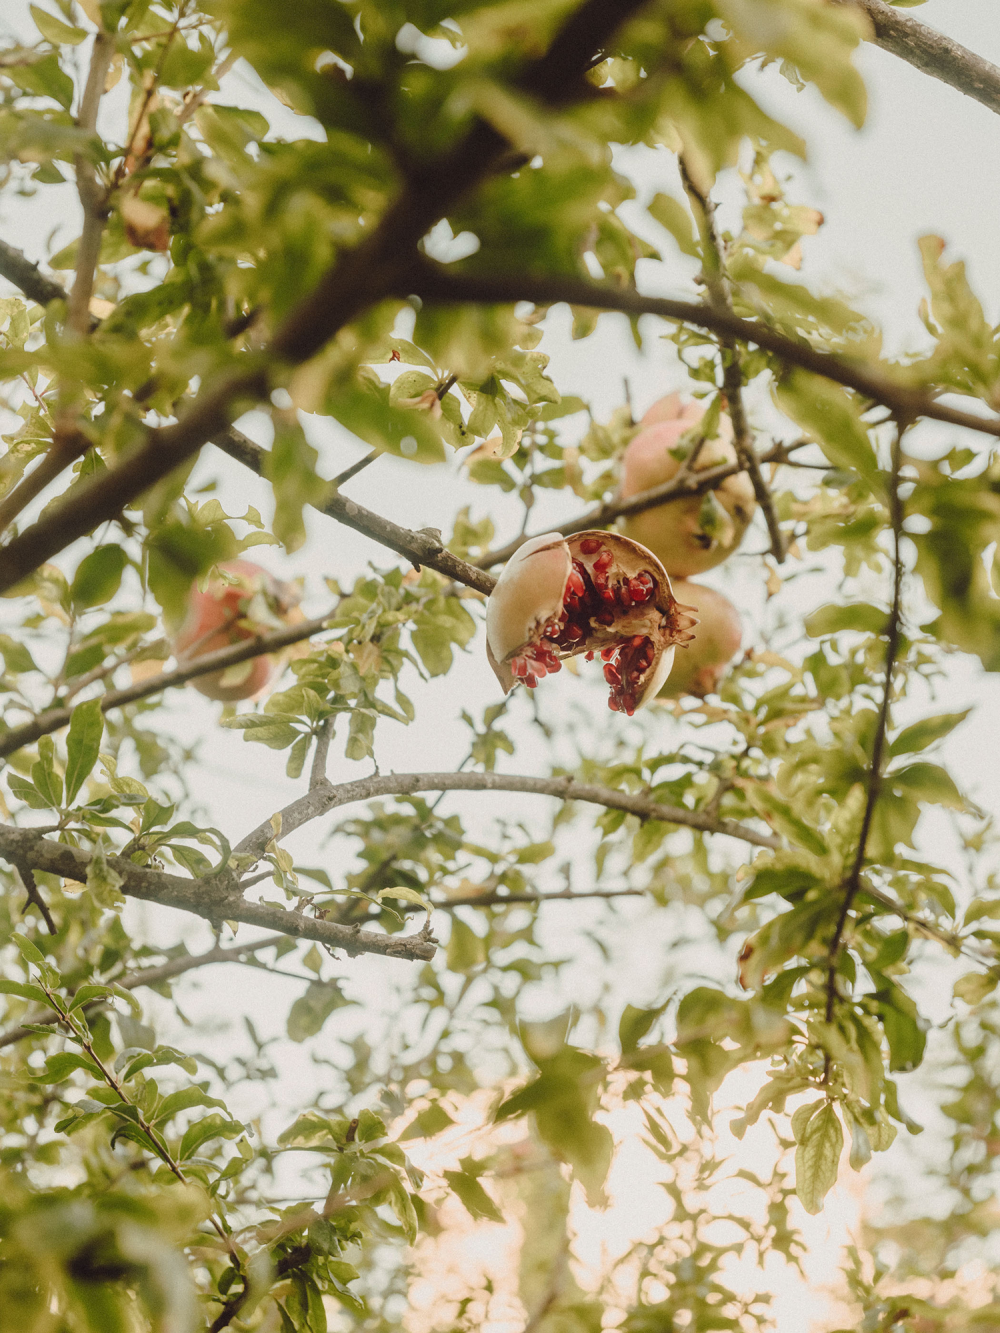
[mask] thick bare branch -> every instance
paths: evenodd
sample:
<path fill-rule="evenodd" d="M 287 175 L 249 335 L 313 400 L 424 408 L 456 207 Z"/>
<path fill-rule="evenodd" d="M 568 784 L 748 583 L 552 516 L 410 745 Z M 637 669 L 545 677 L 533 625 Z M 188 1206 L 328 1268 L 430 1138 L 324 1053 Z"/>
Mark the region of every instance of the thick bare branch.
<path fill-rule="evenodd" d="M 407 292 L 429 302 L 454 304 L 469 303 L 513 304 L 523 300 L 541 306 L 564 303 L 580 307 L 632 315 L 651 314 L 676 322 L 692 324 L 714 333 L 759 346 L 784 361 L 848 387 L 906 419 L 926 417 L 1000 437 L 1000 416 L 977 416 L 939 403 L 932 395 L 871 370 L 861 362 L 819 350 L 778 331 L 763 322 L 756 322 L 701 304 L 643 295 L 636 290 L 569 277 L 494 273 L 452 274 L 428 261 L 413 271 L 405 285 Z"/>
<path fill-rule="evenodd" d="M 269 634 L 261 636 L 200 656 L 196 660 L 167 672 L 162 672 L 123 689 L 107 691 L 101 698 L 102 712 L 129 704 L 176 686 L 180 686 L 198 677 L 284 648 L 309 638 L 327 628 L 328 616 L 300 622 Z M 0 734 L 0 757 L 5 757 L 42 736 L 54 732 L 69 724 L 73 710 L 69 706 L 48 710 L 29 722 Z"/>
<path fill-rule="evenodd" d="M 280 943 L 287 937 L 283 933 L 228 948 L 217 947 L 197 955 L 185 955 L 156 966 L 144 969 L 120 978 L 112 978 L 108 981 L 126 990 L 157 985 L 193 970 L 212 964 L 244 961 L 248 956 Z M 29 1027 L 23 1024 L 0 1035 L 0 1049 L 16 1043 L 31 1034 Z M 28 1016 L 27 1022 L 33 1024 L 51 1024 L 59 1017 L 52 1009 Z M 102 1005 L 102 1000 L 83 1006 L 86 1013 Z"/>
<path fill-rule="evenodd" d="M 577 781 L 570 776 L 544 778 L 498 773 L 445 772 L 378 775 L 338 785 L 324 782 L 281 810 L 281 839 L 306 823 L 343 805 L 389 795 L 406 795 L 422 791 L 510 791 L 552 796 L 563 801 L 581 801 L 628 812 L 641 818 L 673 823 L 706 832 L 724 834 L 758 846 L 778 849 L 780 840 L 732 820 L 708 817 L 697 811 L 664 804 L 648 796 Z M 235 849 L 236 854 L 260 857 L 274 834 L 271 822 L 267 821 L 247 835 Z"/>
<path fill-rule="evenodd" d="M 55 300 L 67 300 L 67 293 L 60 283 L 42 274 L 37 264 L 27 259 L 21 251 L 0 239 L 0 275 L 17 288 L 32 301 L 44 306 Z"/>
<path fill-rule="evenodd" d="M 419 240 L 441 217 L 483 179 L 502 167 L 509 143 L 495 128 L 480 119 L 453 149 L 412 174 L 394 202 L 365 241 L 342 254 L 312 292 L 300 302 L 277 331 L 269 351 L 270 361 L 292 366 L 309 359 L 358 314 L 395 294 L 412 265 Z M 177 424 L 147 431 L 145 441 L 106 472 L 82 482 L 3 549 L 0 593 L 12 588 L 52 556 L 121 510 L 227 429 L 234 414 L 270 392 L 267 361 L 248 358 L 247 366 L 224 376 L 204 390 Z M 567 20 L 544 55 L 527 63 L 515 86 L 550 105 L 559 105 L 584 92 L 583 76 L 617 28 L 641 8 L 645 0 L 586 0 Z"/>
<path fill-rule="evenodd" d="M 436 942 L 427 929 L 409 936 L 390 936 L 347 926 L 260 903 L 248 902 L 222 878 L 185 878 L 164 871 L 138 866 L 126 858 L 111 855 L 106 861 L 121 878 L 120 891 L 126 895 L 197 915 L 215 924 L 233 920 L 274 930 L 291 937 L 315 940 L 353 956 L 367 952 L 395 958 L 426 961 L 434 957 Z M 33 830 L 0 824 L 0 856 L 14 863 L 25 862 L 34 869 L 84 883 L 93 854 L 50 839 Z"/>
<path fill-rule="evenodd" d="M 1000 68 L 936 30 L 880 0 L 834 0 L 842 4 L 852 3 L 865 12 L 873 26 L 875 43 L 925 73 L 947 84 L 979 102 L 993 112 L 1000 114 Z"/>

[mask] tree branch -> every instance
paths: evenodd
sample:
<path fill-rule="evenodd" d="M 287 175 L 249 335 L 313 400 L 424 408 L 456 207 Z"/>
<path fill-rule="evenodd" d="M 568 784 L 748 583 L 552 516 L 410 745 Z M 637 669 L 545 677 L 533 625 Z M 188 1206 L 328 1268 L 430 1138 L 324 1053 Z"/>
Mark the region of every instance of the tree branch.
<path fill-rule="evenodd" d="M 841 4 L 852 3 L 866 13 L 873 25 L 875 43 L 913 66 L 922 72 L 947 84 L 979 102 L 993 112 L 1000 114 L 1000 68 L 934 29 L 880 0 L 834 0 Z"/>
<path fill-rule="evenodd" d="M 869 370 L 863 364 L 820 350 L 780 332 L 765 323 L 752 321 L 702 304 L 648 296 L 631 289 L 569 277 L 522 274 L 478 273 L 453 274 L 424 260 L 396 291 L 418 296 L 424 301 L 448 304 L 477 303 L 513 304 L 523 300 L 542 307 L 563 302 L 574 306 L 633 315 L 650 314 L 681 323 L 686 323 L 763 348 L 781 359 L 851 389 L 907 419 L 926 417 L 1000 437 L 1000 417 L 982 417 L 943 405 L 930 394 Z"/>
<path fill-rule="evenodd" d="M 416 567 L 424 566 L 434 569 L 455 581 L 488 595 L 497 582 L 491 575 L 447 551 L 438 535 L 428 530 L 414 531 L 403 528 L 338 493 L 332 493 L 320 504 L 314 506 L 320 512 L 376 541 L 406 558 Z M 263 465 L 268 452 L 233 427 L 215 437 L 214 442 L 218 448 L 259 475 L 263 475 Z"/>
<path fill-rule="evenodd" d="M 509 142 L 489 124 L 479 119 L 455 147 L 413 173 L 366 240 L 341 254 L 312 292 L 293 309 L 274 336 L 268 359 L 247 357 L 247 367 L 228 372 L 203 391 L 177 424 L 146 431 L 145 441 L 104 473 L 80 483 L 4 549 L 0 593 L 12 588 L 52 556 L 120 511 L 228 428 L 232 416 L 270 392 L 268 364 L 297 365 L 315 355 L 337 332 L 371 306 L 394 295 L 412 265 L 421 236 L 483 179 L 501 167 Z M 513 85 L 549 105 L 561 105 L 583 91 L 582 76 L 619 26 L 640 9 L 646 0 L 586 0 L 570 16 L 543 56 L 527 63 Z"/>
<path fill-rule="evenodd" d="M 67 300 L 67 292 L 60 283 L 42 274 L 37 263 L 28 260 L 21 251 L 0 239 L 0 275 L 17 288 L 32 301 L 44 306 L 55 300 Z"/>
<path fill-rule="evenodd" d="M 101 698 L 102 712 L 138 701 L 169 688 L 180 686 L 198 677 L 284 648 L 313 636 L 327 627 L 332 612 L 323 617 L 297 623 L 279 630 L 200 656 L 194 661 L 148 678 L 123 689 L 107 691 Z M 73 710 L 70 706 L 47 710 L 29 722 L 0 734 L 0 758 L 11 754 L 42 736 L 56 731 L 69 724 Z"/>
<path fill-rule="evenodd" d="M 737 457 L 750 478 L 757 502 L 765 518 L 771 542 L 771 553 L 779 564 L 784 561 L 786 553 L 785 541 L 778 522 L 770 490 L 764 479 L 756 453 L 743 399 L 743 380 L 741 356 L 736 338 L 723 335 L 720 339 L 723 382 Z M 715 202 L 700 190 L 691 176 L 682 154 L 679 163 L 682 181 L 698 220 L 703 252 L 703 278 L 712 305 L 719 311 L 733 313 L 731 293 L 725 270 L 725 250 L 715 224 Z"/>
<path fill-rule="evenodd" d="M 885 628 L 886 654 L 883 691 L 873 743 L 870 773 L 858 842 L 850 873 L 844 886 L 844 896 L 828 952 L 826 1022 L 832 1022 L 837 997 L 836 982 L 837 962 L 850 910 L 862 886 L 861 879 L 871 827 L 882 786 L 884 753 L 889 720 L 894 671 L 900 645 L 904 569 L 901 548 L 904 508 L 899 489 L 902 454 L 901 441 L 906 425 L 898 423 L 892 450 L 891 478 L 888 493 L 893 546 L 893 595 L 889 617 Z"/>
<path fill-rule="evenodd" d="M 261 903 L 248 902 L 220 876 L 191 879 L 136 864 L 122 856 L 108 856 L 107 862 L 121 878 L 120 891 L 128 896 L 185 911 L 215 923 L 231 920 L 259 926 L 296 938 L 312 939 L 353 956 L 366 953 L 411 960 L 429 961 L 436 953 L 436 941 L 427 928 L 408 936 L 377 934 Z M 34 869 L 84 883 L 93 854 L 47 838 L 31 829 L 0 824 L 0 856 L 15 864 L 22 860 Z"/>
<path fill-rule="evenodd" d="M 686 468 L 682 467 L 673 478 L 655 487 L 626 499 L 616 498 L 601 503 L 577 518 L 552 527 L 548 530 L 567 536 L 579 531 L 607 526 L 619 517 L 641 512 L 672 500 L 700 494 L 716 487 L 722 480 L 743 470 L 740 462 L 720 464 L 712 468 L 699 471 L 692 471 L 689 457 Z M 506 562 L 531 535 L 519 536 L 503 546 L 491 551 L 475 562 L 478 567 L 487 568 Z M 758 458 L 758 463 L 787 463 L 789 451 L 813 444 L 812 440 L 802 440 L 787 444 L 777 444 Z M 830 464 L 818 465 L 828 470 Z"/>
<path fill-rule="evenodd" d="M 90 329 L 90 302 L 98 263 L 105 220 L 106 200 L 98 181 L 95 164 L 81 153 L 74 158 L 78 192 L 83 212 L 83 229 L 78 245 L 75 278 L 69 297 L 67 327 L 82 336 Z M 76 121 L 77 127 L 91 134 L 95 131 L 99 108 L 115 47 L 115 39 L 111 33 L 99 29 L 94 38 L 88 75 Z"/>
<path fill-rule="evenodd" d="M 187 972 L 210 964 L 241 961 L 245 956 L 278 944 L 286 938 L 283 933 L 229 948 L 216 947 L 200 955 L 187 955 L 118 979 L 112 978 L 105 984 L 114 984 L 129 991 L 143 986 L 154 986 Z M 0 1049 L 16 1043 L 32 1034 L 27 1024 L 49 1024 L 59 1019 L 55 1010 L 48 1010 L 30 1016 L 25 1023 L 0 1035 Z M 85 1012 L 91 1012 L 105 1002 L 99 1000 L 83 1006 Z"/>
<path fill-rule="evenodd" d="M 581 801 L 628 812 L 644 819 L 655 819 L 711 833 L 721 833 L 755 845 L 775 849 L 781 846 L 779 839 L 732 820 L 708 817 L 690 809 L 663 804 L 648 796 L 577 781 L 570 776 L 544 778 L 496 773 L 445 772 L 378 775 L 337 785 L 325 781 L 281 810 L 281 839 L 301 826 L 343 805 L 389 795 L 406 795 L 423 791 L 510 791 L 552 796 L 564 801 Z M 269 819 L 244 837 L 234 850 L 234 854 L 260 857 L 275 834 Z"/>

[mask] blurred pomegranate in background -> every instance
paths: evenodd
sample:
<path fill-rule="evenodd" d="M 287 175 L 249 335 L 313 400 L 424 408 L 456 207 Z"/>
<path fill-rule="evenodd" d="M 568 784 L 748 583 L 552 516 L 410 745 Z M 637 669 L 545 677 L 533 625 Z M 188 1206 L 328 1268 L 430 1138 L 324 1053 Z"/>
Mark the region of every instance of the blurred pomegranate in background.
<path fill-rule="evenodd" d="M 752 483 L 745 472 L 731 474 L 706 494 L 683 497 L 624 518 L 624 534 L 648 547 L 656 555 L 670 576 L 685 578 L 717 566 L 737 549 L 757 508 Z M 676 455 L 682 437 L 699 423 L 705 412 L 698 403 L 682 404 L 679 395 L 673 393 L 655 403 L 643 417 L 640 430 L 625 450 L 621 495 L 627 499 L 671 480 L 681 468 L 682 459 Z M 729 418 L 721 416 L 717 437 L 704 441 L 692 469 L 696 473 L 737 460 Z"/>
<path fill-rule="evenodd" d="M 676 654 L 671 671 L 658 697 L 673 699 L 686 694 L 702 698 L 716 691 L 729 665 L 741 647 L 741 624 L 738 610 L 725 596 L 713 589 L 690 581 L 674 581 L 674 595 L 697 613 L 698 621 L 693 637 L 685 649 Z"/>
<path fill-rule="evenodd" d="M 173 650 L 179 664 L 186 665 L 209 653 L 268 633 L 303 618 L 298 606 L 299 592 L 294 585 L 277 580 L 269 571 L 250 561 L 235 559 L 219 563 L 203 591 L 195 581 L 190 590 L 186 617 L 173 639 Z M 280 669 L 280 658 L 266 654 L 227 668 L 194 678 L 190 683 L 202 694 L 213 700 L 231 702 L 256 698 L 272 683 Z"/>
<path fill-rule="evenodd" d="M 666 571 L 652 553 L 634 541 L 613 532 L 586 531 L 564 538 L 556 533 L 540 535 L 523 544 L 505 566 L 487 606 L 487 648 L 489 660 L 506 693 L 519 681 L 533 689 L 541 677 L 559 671 L 562 659 L 585 652 L 589 661 L 599 651 L 610 690 L 609 708 L 631 715 L 655 696 L 668 676 L 676 644 L 687 642 L 696 619 L 674 597 Z"/>

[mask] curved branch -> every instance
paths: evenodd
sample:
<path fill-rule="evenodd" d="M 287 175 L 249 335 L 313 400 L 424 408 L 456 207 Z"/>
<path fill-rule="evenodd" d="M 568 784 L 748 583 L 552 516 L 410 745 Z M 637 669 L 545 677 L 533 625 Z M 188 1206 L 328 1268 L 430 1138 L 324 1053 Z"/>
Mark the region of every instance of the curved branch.
<path fill-rule="evenodd" d="M 781 840 L 732 820 L 716 818 L 686 808 L 663 804 L 646 795 L 636 794 L 594 784 L 580 783 L 570 776 L 544 778 L 496 773 L 445 772 L 378 775 L 342 784 L 323 782 L 281 810 L 281 839 L 308 822 L 344 805 L 388 795 L 407 795 L 423 791 L 508 791 L 551 796 L 564 801 L 581 801 L 631 813 L 644 820 L 652 819 L 737 838 L 756 846 L 779 849 Z M 234 854 L 260 857 L 275 834 L 270 819 L 245 836 L 234 850 Z"/>
<path fill-rule="evenodd" d="M 849 388 L 905 418 L 926 417 L 1000 437 L 1000 417 L 982 417 L 941 404 L 930 394 L 873 372 L 859 362 L 816 349 L 761 322 L 755 322 L 703 304 L 642 295 L 636 290 L 569 277 L 526 274 L 476 273 L 452 274 L 428 261 L 423 261 L 397 290 L 397 294 L 415 295 L 426 301 L 447 304 L 479 303 L 512 304 L 525 300 L 541 307 L 561 303 L 592 309 L 633 315 L 652 314 L 675 322 L 692 324 L 717 334 L 759 346 L 779 358 Z"/>
<path fill-rule="evenodd" d="M 842 4 L 852 3 L 865 12 L 873 26 L 875 43 L 913 66 L 922 72 L 947 84 L 979 102 L 993 112 L 1000 114 L 1000 68 L 936 30 L 880 0 L 834 0 Z"/>
<path fill-rule="evenodd" d="M 343 925 L 261 903 L 248 902 L 222 880 L 209 877 L 192 879 L 137 865 L 121 856 L 108 856 L 107 863 L 121 877 L 120 891 L 129 896 L 185 911 L 217 924 L 228 919 L 279 931 L 284 935 L 317 941 L 353 956 L 367 952 L 395 958 L 427 961 L 434 957 L 437 944 L 427 927 L 409 936 L 381 934 Z M 93 854 L 47 838 L 31 829 L 0 824 L 0 856 L 14 863 L 24 861 L 34 869 L 84 883 Z"/>
<path fill-rule="evenodd" d="M 161 673 L 122 689 L 107 691 L 101 698 L 102 712 L 121 707 L 173 687 L 180 686 L 199 677 L 284 648 L 311 637 L 327 627 L 330 615 L 297 623 L 267 635 L 252 638 L 240 643 L 202 655 L 192 662 Z M 69 724 L 73 710 L 72 706 L 48 710 L 27 723 L 0 734 L 0 758 L 11 754 L 42 736 L 56 731 Z"/>

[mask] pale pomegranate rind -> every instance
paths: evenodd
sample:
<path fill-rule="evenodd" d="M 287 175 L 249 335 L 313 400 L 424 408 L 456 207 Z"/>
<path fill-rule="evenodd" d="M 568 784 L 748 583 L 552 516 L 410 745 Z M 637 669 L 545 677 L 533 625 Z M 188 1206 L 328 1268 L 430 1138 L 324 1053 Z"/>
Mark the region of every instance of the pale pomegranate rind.
<path fill-rule="evenodd" d="M 519 682 L 533 689 L 541 677 L 559 671 L 562 660 L 585 652 L 589 658 L 600 652 L 610 690 L 609 707 L 629 715 L 652 700 L 665 682 L 672 666 L 675 645 L 688 642 L 697 618 L 673 596 L 669 576 L 651 551 L 619 533 L 591 529 L 565 538 L 556 533 L 541 535 L 525 543 L 506 565 L 489 600 L 487 611 L 487 655 L 506 694 Z"/>

